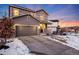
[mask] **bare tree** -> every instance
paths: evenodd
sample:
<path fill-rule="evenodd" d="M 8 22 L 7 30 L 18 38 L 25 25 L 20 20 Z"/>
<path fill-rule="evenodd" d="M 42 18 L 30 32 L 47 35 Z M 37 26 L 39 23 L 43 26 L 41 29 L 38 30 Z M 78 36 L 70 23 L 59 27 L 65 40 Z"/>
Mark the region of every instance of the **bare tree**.
<path fill-rule="evenodd" d="M 4 38 L 4 46 L 6 43 L 7 38 L 11 38 L 13 35 L 15 31 L 13 28 L 13 26 L 14 24 L 12 19 L 4 17 L 4 18 L 5 19 L 1 20 L 0 25 L 0 31 L 1 29 L 0 36 L 2 38 Z"/>

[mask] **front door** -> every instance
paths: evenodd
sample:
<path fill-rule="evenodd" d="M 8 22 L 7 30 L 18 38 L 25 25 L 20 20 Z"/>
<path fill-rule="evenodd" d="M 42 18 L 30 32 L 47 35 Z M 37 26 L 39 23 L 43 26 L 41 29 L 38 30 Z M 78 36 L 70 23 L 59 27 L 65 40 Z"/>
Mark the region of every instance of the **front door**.
<path fill-rule="evenodd" d="M 40 33 L 44 33 L 46 28 L 46 24 L 40 24 Z"/>

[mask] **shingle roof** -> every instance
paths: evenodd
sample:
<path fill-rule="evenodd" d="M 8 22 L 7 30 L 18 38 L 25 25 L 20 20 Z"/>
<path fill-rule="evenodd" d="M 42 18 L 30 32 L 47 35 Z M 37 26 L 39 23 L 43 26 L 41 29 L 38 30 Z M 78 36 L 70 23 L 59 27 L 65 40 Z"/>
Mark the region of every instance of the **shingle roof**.
<path fill-rule="evenodd" d="M 16 17 L 11 18 L 13 19 L 22 17 L 29 16 L 36 20 L 40 22 L 40 21 L 31 15 L 29 14 L 25 14 L 27 15 L 23 15 Z"/>
<path fill-rule="evenodd" d="M 42 21 L 37 19 L 31 15 L 29 14 L 24 15 L 16 17 L 11 18 L 13 19 L 22 17 L 29 16 L 38 21 L 41 23 L 44 23 L 49 24 L 49 22 L 47 21 Z"/>
<path fill-rule="evenodd" d="M 35 11 L 28 8 L 25 8 L 21 6 L 13 5 L 9 5 L 9 7 L 12 7 L 16 8 L 27 11 L 34 12 L 35 12 Z"/>
<path fill-rule="evenodd" d="M 59 20 L 48 20 L 54 22 L 59 22 Z"/>
<path fill-rule="evenodd" d="M 41 10 L 37 10 L 36 12 L 39 12 L 44 11 L 48 16 L 48 13 L 43 9 L 39 9 Z"/>
<path fill-rule="evenodd" d="M 20 9 L 27 11 L 34 12 L 39 12 L 44 11 L 48 16 L 48 13 L 43 9 L 42 9 L 35 11 L 31 9 L 20 6 L 14 5 L 9 5 L 9 7 L 12 7 Z"/>

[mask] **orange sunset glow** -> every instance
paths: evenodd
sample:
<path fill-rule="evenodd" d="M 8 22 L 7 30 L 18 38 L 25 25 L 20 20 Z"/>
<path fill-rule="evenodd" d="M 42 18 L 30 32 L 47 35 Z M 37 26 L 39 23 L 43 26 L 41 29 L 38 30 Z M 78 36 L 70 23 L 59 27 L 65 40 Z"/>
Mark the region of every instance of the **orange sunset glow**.
<path fill-rule="evenodd" d="M 75 26 L 79 26 L 79 21 L 60 21 L 59 23 L 60 27 L 68 27 Z"/>

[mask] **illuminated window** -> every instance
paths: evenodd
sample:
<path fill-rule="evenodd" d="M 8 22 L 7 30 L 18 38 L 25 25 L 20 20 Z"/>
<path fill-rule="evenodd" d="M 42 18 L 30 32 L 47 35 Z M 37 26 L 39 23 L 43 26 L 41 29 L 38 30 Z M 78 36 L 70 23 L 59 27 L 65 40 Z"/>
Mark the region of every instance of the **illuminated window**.
<path fill-rule="evenodd" d="M 14 8 L 13 11 L 13 16 L 19 16 L 19 9 Z"/>
<path fill-rule="evenodd" d="M 43 20 L 44 20 L 44 16 L 40 16 L 40 19 Z"/>

